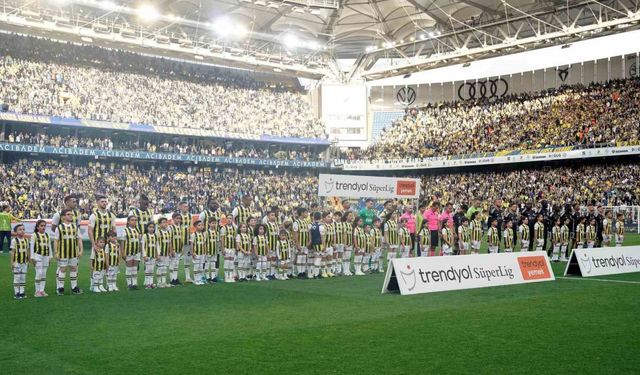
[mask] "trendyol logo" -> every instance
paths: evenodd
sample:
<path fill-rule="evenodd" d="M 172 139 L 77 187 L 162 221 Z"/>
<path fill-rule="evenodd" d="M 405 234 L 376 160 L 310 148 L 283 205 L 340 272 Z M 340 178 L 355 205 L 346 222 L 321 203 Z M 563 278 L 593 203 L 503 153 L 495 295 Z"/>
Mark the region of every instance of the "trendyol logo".
<path fill-rule="evenodd" d="M 397 195 L 414 196 L 416 193 L 417 185 L 415 181 L 404 181 L 400 180 L 398 181 L 397 182 L 396 191 Z"/>
<path fill-rule="evenodd" d="M 412 268 L 411 265 L 406 265 L 407 271 L 398 270 L 401 276 L 403 281 L 408 287 L 408 291 L 412 291 L 415 288 L 416 284 L 416 278 L 415 269 Z"/>
<path fill-rule="evenodd" d="M 332 192 L 334 188 L 335 182 L 331 177 L 328 181 L 325 181 L 325 188 L 327 193 L 328 193 Z"/>
<path fill-rule="evenodd" d="M 522 256 L 518 258 L 518 262 L 522 276 L 524 280 L 530 280 L 547 279 L 551 278 L 551 273 L 549 268 L 547 265 L 547 259 L 543 256 Z"/>
<path fill-rule="evenodd" d="M 582 269 L 588 274 L 591 273 L 591 258 L 588 254 L 584 253 L 583 253 L 579 260 L 582 265 Z"/>
<path fill-rule="evenodd" d="M 327 181 L 325 181 L 325 185 L 326 193 L 330 193 L 335 190 L 336 193 L 345 192 L 355 192 L 359 193 L 366 192 L 378 193 L 382 192 L 395 193 L 395 186 L 391 184 L 378 184 L 370 182 L 359 182 L 355 181 L 351 182 L 346 182 L 336 181 L 331 178 Z"/>

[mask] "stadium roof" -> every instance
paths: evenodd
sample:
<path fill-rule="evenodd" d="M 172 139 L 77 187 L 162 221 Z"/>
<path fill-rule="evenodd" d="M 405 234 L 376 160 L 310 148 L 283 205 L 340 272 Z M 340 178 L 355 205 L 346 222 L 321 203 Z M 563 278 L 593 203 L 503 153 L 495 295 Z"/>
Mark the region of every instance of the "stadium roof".
<path fill-rule="evenodd" d="M 640 20 L 640 0 L 544 0 L 266 0 L 184 0 L 174 1 L 108 0 L 50 0 L 44 1 L 6 0 L 0 18 L 0 26 L 9 30 L 58 36 L 112 46 L 120 43 L 127 48 L 205 62 L 262 70 L 288 73 L 311 78 L 333 75 L 338 80 L 347 81 L 355 77 L 375 79 L 496 55 L 505 54 L 616 32 L 621 27 L 637 28 Z M 349 71 L 342 71 L 336 62 L 339 58 L 356 60 Z"/>

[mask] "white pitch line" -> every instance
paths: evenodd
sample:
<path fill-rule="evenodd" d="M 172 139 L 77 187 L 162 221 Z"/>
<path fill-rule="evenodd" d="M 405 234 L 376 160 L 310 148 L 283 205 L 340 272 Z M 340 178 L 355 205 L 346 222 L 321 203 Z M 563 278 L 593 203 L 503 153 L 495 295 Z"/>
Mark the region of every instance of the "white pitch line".
<path fill-rule="evenodd" d="M 588 280 L 593 281 L 608 282 L 617 283 L 636 284 L 640 284 L 640 281 L 630 281 L 620 280 L 600 279 L 589 278 L 569 277 L 555 277 L 559 279 L 580 280 Z"/>

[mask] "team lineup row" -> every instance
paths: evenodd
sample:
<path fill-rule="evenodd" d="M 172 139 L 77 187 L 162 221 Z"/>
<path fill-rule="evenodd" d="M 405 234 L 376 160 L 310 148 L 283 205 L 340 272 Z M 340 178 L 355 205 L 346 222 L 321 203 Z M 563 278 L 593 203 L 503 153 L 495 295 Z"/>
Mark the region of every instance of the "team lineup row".
<path fill-rule="evenodd" d="M 220 261 L 223 265 L 225 282 L 297 278 L 323 278 L 338 275 L 350 276 L 383 271 L 385 257 L 387 262 L 396 257 L 425 256 L 444 255 L 478 253 L 485 235 L 479 213 L 474 213 L 454 229 L 447 220 L 442 222 L 440 230 L 434 231 L 423 225 L 414 237 L 407 227 L 407 220 L 394 211 L 369 220 L 352 212 L 310 212 L 305 208 L 297 208 L 295 219 L 282 221 L 270 210 L 260 223 L 247 205 L 236 206 L 230 219 L 225 218 L 213 203 L 195 219 L 185 203 L 179 206 L 180 211 L 171 215 L 172 223 L 164 216 L 153 221 L 153 212 L 142 198 L 140 208 L 132 209 L 121 235 L 116 235 L 115 217 L 107 208 L 107 198 L 100 196 L 96 198 L 97 208 L 89 218 L 91 285 L 92 292 L 115 291 L 121 260 L 125 263 L 128 289 L 138 289 L 138 263 L 144 263 L 144 285 L 146 289 L 164 288 L 181 284 L 177 274 L 181 260 L 184 264 L 185 282 L 200 285 L 217 282 Z M 56 283 L 57 294 L 62 295 L 68 269 L 73 294 L 83 293 L 77 284 L 78 261 L 84 251 L 79 229 L 80 217 L 75 209 L 75 198 L 69 197 L 65 202 L 66 208 L 52 218 L 52 235 L 47 234 L 45 220 L 39 220 L 32 235 L 28 239 L 23 225 L 14 226 L 15 237 L 10 245 L 16 299 L 24 298 L 27 268 L 30 263 L 35 266 L 35 297 L 44 297 L 47 268 L 53 255 L 57 260 Z M 531 234 L 527 216 L 519 224 L 507 219 L 502 230 L 498 229 L 497 220 L 489 220 L 486 237 L 489 253 L 519 251 L 527 251 L 531 242 L 535 250 L 546 250 L 544 218 L 538 214 Z M 556 220 L 550 231 L 550 255 L 554 261 L 565 260 L 571 247 L 596 247 L 596 224 L 582 218 L 572 235 L 568 218 Z M 602 245 L 606 246 L 613 240 L 616 246 L 621 246 L 624 240 L 624 224 L 621 213 L 615 225 L 609 219 L 604 228 Z"/>

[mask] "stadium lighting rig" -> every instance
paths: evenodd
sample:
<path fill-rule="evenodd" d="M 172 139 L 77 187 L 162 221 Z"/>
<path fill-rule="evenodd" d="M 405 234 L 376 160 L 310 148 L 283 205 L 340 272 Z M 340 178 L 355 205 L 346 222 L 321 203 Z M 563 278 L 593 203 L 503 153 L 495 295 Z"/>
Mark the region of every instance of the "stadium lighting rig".
<path fill-rule="evenodd" d="M 533 11 L 522 10 L 512 2 L 502 2 L 513 15 L 485 24 L 472 24 L 456 18 L 442 9 L 434 1 L 432 5 L 447 17 L 448 28 L 428 30 L 420 29 L 415 40 L 386 41 L 377 47 L 363 47 L 362 55 L 347 75 L 348 79 L 359 78 L 369 81 L 423 70 L 427 70 L 449 65 L 453 62 L 460 63 L 554 45 L 566 45 L 586 37 L 594 37 L 614 33 L 618 30 L 640 27 L 640 11 L 632 11 L 624 1 L 616 0 L 606 3 L 593 0 L 581 2 L 557 8 L 544 8 Z M 387 59 L 391 64 L 375 64 L 379 59 Z"/>
<path fill-rule="evenodd" d="M 31 34 L 78 42 L 119 47 L 142 53 L 154 53 L 170 58 L 184 59 L 202 63 L 228 66 L 244 69 L 278 72 L 313 79 L 319 79 L 330 73 L 327 55 L 322 55 L 328 46 L 314 40 L 305 40 L 290 32 L 275 34 L 254 31 L 253 27 L 227 16 L 201 22 L 163 12 L 153 1 L 147 1 L 131 6 L 112 0 L 49 0 L 45 2 L 30 2 L 17 6 L 0 8 L 0 29 L 5 31 Z M 210 30 L 209 34 L 200 34 L 196 37 L 180 31 L 185 29 Z M 98 10 L 87 12 L 83 7 Z"/>

